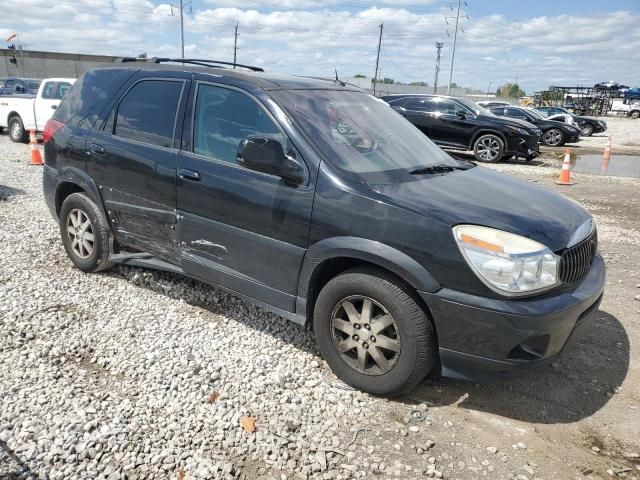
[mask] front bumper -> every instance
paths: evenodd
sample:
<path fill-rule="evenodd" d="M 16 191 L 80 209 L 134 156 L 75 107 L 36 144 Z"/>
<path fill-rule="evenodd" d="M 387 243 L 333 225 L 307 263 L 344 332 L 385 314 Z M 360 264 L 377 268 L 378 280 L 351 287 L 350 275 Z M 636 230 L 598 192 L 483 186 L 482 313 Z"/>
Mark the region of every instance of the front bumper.
<path fill-rule="evenodd" d="M 447 289 L 433 293 L 419 292 L 429 308 L 435 323 L 440 349 L 440 357 L 443 376 L 476 380 L 489 380 L 504 377 L 519 370 L 550 361 L 580 338 L 589 326 L 602 298 L 605 280 L 604 260 L 597 254 L 589 272 L 578 285 L 570 289 L 563 289 L 541 296 L 528 299 L 490 299 Z"/>
<path fill-rule="evenodd" d="M 574 134 L 567 134 L 565 137 L 565 143 L 575 143 L 579 142 L 581 138 L 581 134 L 580 133 L 576 133 Z"/>
<path fill-rule="evenodd" d="M 535 135 L 528 136 L 517 136 L 507 137 L 506 154 L 511 156 L 520 157 L 528 159 L 532 159 L 537 157 L 540 155 L 539 142 L 539 136 Z"/>

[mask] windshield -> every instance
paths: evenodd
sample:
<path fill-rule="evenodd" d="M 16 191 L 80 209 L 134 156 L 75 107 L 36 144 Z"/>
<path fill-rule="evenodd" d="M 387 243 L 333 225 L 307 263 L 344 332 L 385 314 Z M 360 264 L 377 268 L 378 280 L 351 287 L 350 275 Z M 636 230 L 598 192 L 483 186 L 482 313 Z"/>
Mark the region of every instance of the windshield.
<path fill-rule="evenodd" d="M 530 115 L 539 119 L 546 119 L 546 118 L 540 111 L 533 109 L 526 109 L 525 111 Z"/>
<path fill-rule="evenodd" d="M 283 90 L 270 93 L 308 138 L 331 164 L 345 171 L 364 176 L 373 174 L 377 180 L 394 180 L 401 171 L 405 174 L 414 169 L 443 164 L 455 167 L 461 165 L 439 148 L 419 130 L 392 109 L 383 101 L 363 92 L 327 90 Z"/>
<path fill-rule="evenodd" d="M 473 111 L 476 115 L 495 116 L 493 113 L 482 106 L 472 101 L 468 100 L 464 98 L 456 98 L 457 101 L 462 104 L 469 109 Z"/>

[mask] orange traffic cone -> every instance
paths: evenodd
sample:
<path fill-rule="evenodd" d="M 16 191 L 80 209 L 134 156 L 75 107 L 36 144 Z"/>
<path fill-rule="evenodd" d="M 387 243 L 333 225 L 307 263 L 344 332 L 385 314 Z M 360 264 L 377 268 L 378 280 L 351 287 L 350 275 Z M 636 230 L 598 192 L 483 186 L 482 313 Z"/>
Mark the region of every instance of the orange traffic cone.
<path fill-rule="evenodd" d="M 570 149 L 566 149 L 564 158 L 562 166 L 560 172 L 559 179 L 555 181 L 556 184 L 563 185 L 572 185 L 576 182 L 571 182 L 571 164 L 570 157 L 571 151 Z"/>
<path fill-rule="evenodd" d="M 602 164 L 601 165 L 601 174 L 606 174 L 611 156 L 611 135 L 609 135 L 607 144 L 604 151 Z"/>
<path fill-rule="evenodd" d="M 31 128 L 30 133 L 30 141 L 31 157 L 31 161 L 28 165 L 43 165 L 43 161 L 38 147 L 35 130 Z"/>

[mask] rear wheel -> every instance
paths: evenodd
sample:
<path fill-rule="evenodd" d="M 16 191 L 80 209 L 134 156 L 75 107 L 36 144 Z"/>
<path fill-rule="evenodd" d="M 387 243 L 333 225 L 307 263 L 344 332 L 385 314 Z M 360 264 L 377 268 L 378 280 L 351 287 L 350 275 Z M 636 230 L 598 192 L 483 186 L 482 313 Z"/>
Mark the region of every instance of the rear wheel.
<path fill-rule="evenodd" d="M 108 222 L 97 205 L 85 193 L 75 193 L 68 196 L 62 204 L 59 217 L 59 224 L 62 242 L 70 259 L 77 268 L 85 272 L 94 272 L 106 269 L 111 265 L 108 259 L 109 251 L 109 231 Z"/>
<path fill-rule="evenodd" d="M 551 128 L 543 133 L 542 140 L 545 145 L 554 147 L 558 147 L 564 145 L 564 133 L 559 129 L 555 128 Z"/>
<path fill-rule="evenodd" d="M 314 328 L 317 341 L 323 357 L 337 376 L 346 383 L 360 390 L 377 395 L 398 395 L 411 389 L 426 376 L 436 362 L 436 341 L 433 327 L 425 312 L 413 297 L 409 289 L 390 275 L 370 268 L 356 268 L 339 275 L 328 282 L 319 294 L 314 311 Z"/>
<path fill-rule="evenodd" d="M 501 160 L 504 155 L 504 143 L 499 136 L 492 134 L 484 134 L 477 138 L 474 144 L 474 155 L 477 161 L 492 163 Z"/>
<path fill-rule="evenodd" d="M 25 129 L 21 119 L 18 115 L 10 118 L 8 126 L 10 139 L 14 142 L 19 143 L 27 143 L 28 135 Z"/>

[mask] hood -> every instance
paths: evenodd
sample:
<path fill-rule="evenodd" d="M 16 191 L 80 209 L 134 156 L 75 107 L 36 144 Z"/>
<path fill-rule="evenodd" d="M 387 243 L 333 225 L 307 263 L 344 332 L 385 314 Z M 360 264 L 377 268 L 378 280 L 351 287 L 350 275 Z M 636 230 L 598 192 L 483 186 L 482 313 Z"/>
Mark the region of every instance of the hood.
<path fill-rule="evenodd" d="M 464 171 L 456 171 L 443 175 L 426 175 L 420 180 L 396 184 L 368 185 L 375 191 L 387 198 L 388 202 L 443 223 L 451 227 L 460 224 L 477 224 L 507 231 L 533 239 L 556 251 L 566 248 L 574 232 L 591 216 L 585 209 L 572 200 L 531 183 L 478 166 Z"/>
<path fill-rule="evenodd" d="M 507 125 L 516 127 L 520 128 L 533 129 L 537 128 L 536 126 L 526 121 L 513 118 L 500 116 L 495 116 L 481 115 L 477 117 L 488 123 L 492 123 L 498 125 Z"/>

